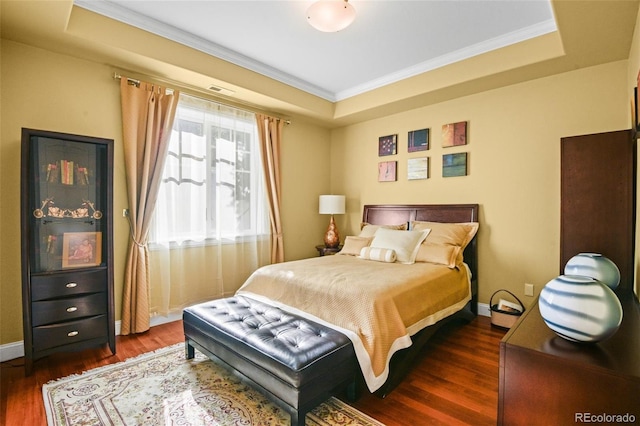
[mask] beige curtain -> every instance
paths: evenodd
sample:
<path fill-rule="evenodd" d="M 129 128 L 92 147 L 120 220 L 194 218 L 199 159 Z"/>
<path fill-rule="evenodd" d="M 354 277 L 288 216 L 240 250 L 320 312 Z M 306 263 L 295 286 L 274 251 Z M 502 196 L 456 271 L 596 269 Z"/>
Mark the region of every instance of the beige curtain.
<path fill-rule="evenodd" d="M 281 119 L 275 118 L 260 114 L 256 114 L 265 179 L 265 184 L 267 192 L 269 207 L 269 212 L 271 227 L 271 263 L 278 263 L 284 261 L 284 250 L 281 219 L 280 217 L 281 195 L 280 154 L 280 148 L 282 136 L 282 132 L 285 122 Z"/>
<path fill-rule="evenodd" d="M 159 186 L 178 101 L 179 93 L 166 94 L 166 88 L 142 82 L 133 86 L 127 78 L 121 77 L 121 92 L 125 165 L 129 206 L 129 219 L 131 227 L 131 240 L 129 244 L 126 262 L 122 305 L 121 334 L 141 333 L 148 330 L 150 321 L 149 308 L 149 254 L 147 243 L 149 226 L 156 201 Z"/>

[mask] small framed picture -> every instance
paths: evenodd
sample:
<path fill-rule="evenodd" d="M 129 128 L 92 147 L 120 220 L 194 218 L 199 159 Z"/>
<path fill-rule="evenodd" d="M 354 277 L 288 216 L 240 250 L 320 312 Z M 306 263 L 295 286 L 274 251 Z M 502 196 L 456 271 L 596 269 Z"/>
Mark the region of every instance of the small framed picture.
<path fill-rule="evenodd" d="M 636 117 L 635 122 L 636 128 L 636 132 L 640 132 L 640 113 L 638 112 L 638 108 L 640 108 L 640 97 L 638 94 L 638 88 L 636 87 L 633 92 L 636 106 Z"/>
<path fill-rule="evenodd" d="M 78 268 L 96 266 L 101 264 L 102 232 L 72 232 L 63 234 L 62 268 Z"/>
<path fill-rule="evenodd" d="M 378 155 L 383 156 L 393 155 L 397 154 L 397 134 L 385 136 L 379 138 Z"/>
<path fill-rule="evenodd" d="M 415 152 L 427 150 L 429 149 L 429 128 L 408 132 L 408 152 Z"/>
<path fill-rule="evenodd" d="M 635 123 L 636 131 L 640 133 L 640 111 L 639 113 L 640 105 L 640 95 L 639 91 L 640 85 L 640 70 L 638 71 L 637 80 L 637 85 L 635 88 L 634 94 L 635 104 Z"/>
<path fill-rule="evenodd" d="M 448 154 L 443 155 L 442 164 L 442 177 L 450 177 L 467 176 L 467 154 L 465 151 L 464 153 Z"/>
<path fill-rule="evenodd" d="M 445 147 L 461 146 L 467 144 L 467 121 L 463 122 L 460 122 L 442 125 L 442 146 Z"/>
<path fill-rule="evenodd" d="M 414 158 L 408 159 L 407 164 L 407 176 L 408 180 L 414 180 L 427 179 L 429 176 L 429 157 L 423 157 L 419 158 Z"/>
<path fill-rule="evenodd" d="M 397 180 L 397 161 L 387 161 L 385 162 L 379 162 L 378 167 L 378 182 L 391 182 Z"/>

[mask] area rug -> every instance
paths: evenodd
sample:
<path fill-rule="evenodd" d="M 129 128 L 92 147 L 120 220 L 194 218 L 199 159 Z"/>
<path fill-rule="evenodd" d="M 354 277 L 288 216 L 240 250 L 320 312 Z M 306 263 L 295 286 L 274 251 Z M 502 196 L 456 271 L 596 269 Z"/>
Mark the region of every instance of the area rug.
<path fill-rule="evenodd" d="M 48 426 L 79 425 L 140 425 L 157 426 L 162 425 L 277 426 L 290 424 L 289 414 L 245 383 L 224 367 L 212 361 L 197 351 L 195 359 L 185 360 L 184 344 L 179 344 L 121 362 L 50 382 L 43 386 L 43 394 Z M 330 398 L 306 416 L 306 426 L 335 426 L 342 425 L 385 426 L 335 398 Z"/>

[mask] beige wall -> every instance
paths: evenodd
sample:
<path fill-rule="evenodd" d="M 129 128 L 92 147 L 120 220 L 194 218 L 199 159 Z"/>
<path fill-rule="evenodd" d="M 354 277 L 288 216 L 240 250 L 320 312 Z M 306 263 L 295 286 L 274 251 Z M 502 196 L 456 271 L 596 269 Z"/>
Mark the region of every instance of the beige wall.
<path fill-rule="evenodd" d="M 347 196 L 349 213 L 338 222 L 347 235 L 356 233 L 363 205 L 377 203 L 480 203 L 479 260 L 480 303 L 487 303 L 494 290 L 504 288 L 511 290 L 527 305 L 533 301 L 532 297 L 523 298 L 524 282 L 535 284 L 536 295 L 548 281 L 559 274 L 560 137 L 601 132 L 628 128 L 628 93 L 626 84 L 627 62 L 621 61 L 506 87 L 338 129 L 332 133 L 332 189 Z M 469 152 L 470 173 L 467 177 L 442 178 L 441 159 L 444 153 Z M 468 146 L 453 148 L 441 148 L 441 125 L 457 121 L 468 121 Z M 431 175 L 428 180 L 407 181 L 407 158 L 430 156 Z M 407 154 L 407 131 L 431 128 L 431 150 Z M 377 163 L 382 160 L 398 161 L 398 182 L 377 183 Z M 377 157 L 377 137 L 398 133 L 398 155 Z"/>
<path fill-rule="evenodd" d="M 522 296 L 524 282 L 535 283 L 536 292 L 559 271 L 559 139 L 564 136 L 610 131 L 629 127 L 629 87 L 632 75 L 639 67 L 637 30 L 634 39 L 635 52 L 630 59 L 515 85 L 425 107 L 330 131 L 293 117 L 291 125 L 286 126 L 282 158 L 283 197 L 282 206 L 286 260 L 292 260 L 316 255 L 314 245 L 321 242 L 328 218 L 317 214 L 318 194 L 341 193 L 347 195 L 347 214 L 336 217 L 342 236 L 356 233 L 363 205 L 370 203 L 479 203 L 481 207 L 480 256 L 480 302 L 486 303 L 495 289 L 506 288 Z M 111 138 L 115 139 L 115 269 L 116 317 L 119 318 L 125 253 L 128 234 L 126 223 L 117 213 L 127 206 L 121 136 L 119 88 L 112 78 L 113 70 L 106 65 L 80 60 L 2 39 L 1 51 L 0 208 L 0 345 L 22 340 L 20 265 L 19 167 L 20 159 L 20 128 L 27 127 Z M 396 183 L 377 183 L 377 137 L 394 133 L 399 134 L 399 154 L 385 159 L 398 161 L 399 177 Z M 444 149 L 440 147 L 440 128 L 442 124 L 463 120 L 469 123 L 469 146 Z M 470 176 L 445 179 L 441 177 L 441 158 L 443 153 L 469 151 Z M 431 157 L 431 178 L 419 181 L 406 181 L 406 159 L 421 156 Z M 431 150 L 420 153 L 407 154 L 407 131 L 425 128 L 431 128 Z"/>
<path fill-rule="evenodd" d="M 115 140 L 114 191 L 114 228 L 116 319 L 120 319 L 120 308 L 128 232 L 126 220 L 118 213 L 128 206 L 125 188 L 119 86 L 112 77 L 113 69 L 104 65 L 78 59 L 2 39 L 1 87 L 0 108 L 1 113 L 0 148 L 0 345 L 22 340 L 20 233 L 20 140 L 23 127 L 110 138 Z M 293 118 L 291 125 L 285 127 L 285 139 L 282 156 L 283 197 L 282 208 L 283 224 L 289 230 L 284 234 L 286 260 L 316 255 L 314 246 L 322 241 L 325 218 L 317 214 L 318 194 L 329 191 L 329 131 Z"/>
<path fill-rule="evenodd" d="M 91 62 L 80 61 L 64 56 L 2 40 L 2 97 L 2 123 L 0 147 L 2 151 L 0 177 L 3 190 L 1 195 L 2 219 L 0 223 L 2 254 L 0 261 L 1 274 L 0 297 L 1 344 L 22 340 L 21 279 L 20 264 L 20 159 L 21 127 L 31 128 L 115 139 L 114 208 L 116 212 L 126 207 L 126 194 L 124 184 L 123 152 L 121 142 L 121 125 L 119 113 L 119 89 L 112 79 L 108 68 Z M 116 217 L 114 221 L 115 233 L 114 241 L 116 253 L 126 250 L 127 227 L 124 219 Z M 123 275 L 124 255 L 115 258 L 115 272 L 118 277 Z M 117 291 L 116 303 L 120 303 L 121 291 Z M 120 281 L 115 287 L 121 289 Z"/>

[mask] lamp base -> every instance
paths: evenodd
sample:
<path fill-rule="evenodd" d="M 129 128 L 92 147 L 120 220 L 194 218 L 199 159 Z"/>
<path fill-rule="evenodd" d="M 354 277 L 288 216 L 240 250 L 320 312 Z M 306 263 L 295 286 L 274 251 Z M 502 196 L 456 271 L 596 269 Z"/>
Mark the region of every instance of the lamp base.
<path fill-rule="evenodd" d="M 327 248 L 337 248 L 340 242 L 338 230 L 336 225 L 334 219 L 333 215 L 331 215 L 330 222 L 324 237 L 324 243 Z"/>

